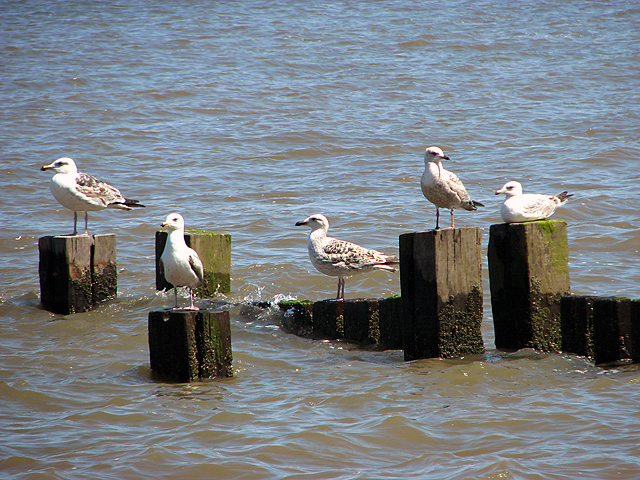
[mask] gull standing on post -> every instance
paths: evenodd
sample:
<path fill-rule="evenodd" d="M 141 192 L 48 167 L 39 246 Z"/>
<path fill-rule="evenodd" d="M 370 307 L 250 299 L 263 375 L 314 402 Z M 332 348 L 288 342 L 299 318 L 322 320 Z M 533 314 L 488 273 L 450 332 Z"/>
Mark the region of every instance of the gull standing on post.
<path fill-rule="evenodd" d="M 393 272 L 397 270 L 391 265 L 399 263 L 399 257 L 387 255 L 381 252 L 365 248 L 356 244 L 326 236 L 330 225 L 327 219 L 323 214 L 316 214 L 294 224 L 298 226 L 307 225 L 312 230 L 308 238 L 308 253 L 313 266 L 320 272 L 327 275 L 338 277 L 338 288 L 336 300 L 344 299 L 344 279 L 353 275 L 365 273 L 375 269 Z"/>
<path fill-rule="evenodd" d="M 424 158 L 425 166 L 425 170 L 421 179 L 421 188 L 424 195 L 427 199 L 436 206 L 436 229 L 439 229 L 439 208 L 445 208 L 450 209 L 451 217 L 451 226 L 447 228 L 454 228 L 454 208 L 462 208 L 469 211 L 476 211 L 478 206 L 484 207 L 483 204 L 472 200 L 466 190 L 463 184 L 455 174 L 443 168 L 441 161 L 443 159 L 450 160 L 438 146 L 431 146 L 426 149 Z"/>
<path fill-rule="evenodd" d="M 83 235 L 88 235 L 88 211 L 98 211 L 107 208 L 115 208 L 132 211 L 132 207 L 146 207 L 136 200 L 128 199 L 122 196 L 118 189 L 90 175 L 78 172 L 75 162 L 70 158 L 62 157 L 52 163 L 42 167 L 40 171 L 51 170 L 55 172 L 50 183 L 51 193 L 60 204 L 74 212 L 74 231 L 72 235 L 77 235 L 77 212 L 85 212 L 85 230 Z"/>
<path fill-rule="evenodd" d="M 178 309 L 177 290 L 178 287 L 186 287 L 190 294 L 190 306 L 184 309 L 199 310 L 194 304 L 193 297 L 193 288 L 203 285 L 205 282 L 203 265 L 196 251 L 187 246 L 184 239 L 184 221 L 182 216 L 177 213 L 171 213 L 167 217 L 165 222 L 160 225 L 163 227 L 168 227 L 169 231 L 165 247 L 159 262 L 159 267 L 160 271 L 168 282 L 172 284 L 174 288 L 175 303 L 174 310 Z"/>
<path fill-rule="evenodd" d="M 543 220 L 551 216 L 559 206 L 564 205 L 573 194 L 568 194 L 567 190 L 557 195 L 531 194 L 524 194 L 522 186 L 518 181 L 509 181 L 500 189 L 496 191 L 496 195 L 505 194 L 506 198 L 501 207 L 501 217 L 507 223 L 515 223 L 539 220 Z"/>

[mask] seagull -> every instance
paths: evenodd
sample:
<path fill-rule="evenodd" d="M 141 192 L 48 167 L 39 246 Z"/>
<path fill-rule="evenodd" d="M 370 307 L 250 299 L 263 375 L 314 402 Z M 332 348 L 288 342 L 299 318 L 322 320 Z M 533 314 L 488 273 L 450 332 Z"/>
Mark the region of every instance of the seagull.
<path fill-rule="evenodd" d="M 174 289 L 175 303 L 173 310 L 179 310 L 177 296 L 177 287 L 185 287 L 189 290 L 190 296 L 190 306 L 185 308 L 189 310 L 200 310 L 194 305 L 193 296 L 193 288 L 204 285 L 205 283 L 203 265 L 196 251 L 187 246 L 184 239 L 184 218 L 178 213 L 171 213 L 160 226 L 169 228 L 169 232 L 165 246 L 159 262 L 159 269 L 167 281 L 172 284 Z"/>
<path fill-rule="evenodd" d="M 297 226 L 308 225 L 312 230 L 308 238 L 308 251 L 311 262 L 318 271 L 324 274 L 338 277 L 338 288 L 336 300 L 344 299 L 344 292 L 345 278 L 377 269 L 394 272 L 397 270 L 390 264 L 399 264 L 399 257 L 387 255 L 381 252 L 365 248 L 356 244 L 326 236 L 330 225 L 327 219 L 323 214 L 316 214 L 294 224 Z"/>
<path fill-rule="evenodd" d="M 514 181 L 509 181 L 500 189 L 496 191 L 496 195 L 505 194 L 506 198 L 501 207 L 501 215 L 503 220 L 507 223 L 515 223 L 539 220 L 543 220 L 551 216 L 559 206 L 564 205 L 573 194 L 568 194 L 567 190 L 557 195 L 531 194 L 524 194 L 521 183 Z"/>
<path fill-rule="evenodd" d="M 445 208 L 450 209 L 451 217 L 451 226 L 446 228 L 454 228 L 454 208 L 462 208 L 469 211 L 476 211 L 478 206 L 484 207 L 483 204 L 472 200 L 466 190 L 463 184 L 455 174 L 443 168 L 441 161 L 443 159 L 450 160 L 438 146 L 431 146 L 426 149 L 424 158 L 425 164 L 425 170 L 421 179 L 421 188 L 424 195 L 427 199 L 436 206 L 436 229 L 439 229 L 439 208 Z"/>
<path fill-rule="evenodd" d="M 72 235 L 77 235 L 77 212 L 85 212 L 85 231 L 82 235 L 88 235 L 88 211 L 98 211 L 108 207 L 130 210 L 134 207 L 146 207 L 135 200 L 127 199 L 122 196 L 118 189 L 90 175 L 79 172 L 75 163 L 71 158 L 63 157 L 51 163 L 42 167 L 40 171 L 51 170 L 55 172 L 50 183 L 51 193 L 60 204 L 74 212 L 74 231 Z"/>

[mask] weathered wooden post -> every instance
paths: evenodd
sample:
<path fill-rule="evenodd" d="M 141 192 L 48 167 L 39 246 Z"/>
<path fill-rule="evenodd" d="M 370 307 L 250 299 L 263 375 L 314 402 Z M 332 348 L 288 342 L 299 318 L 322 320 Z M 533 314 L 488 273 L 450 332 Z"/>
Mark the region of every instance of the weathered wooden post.
<path fill-rule="evenodd" d="M 402 322 L 402 297 L 398 295 L 379 300 L 379 314 L 380 336 L 379 342 L 384 348 L 391 349 L 403 349 Z"/>
<path fill-rule="evenodd" d="M 339 300 L 330 299 L 321 301 L 314 302 L 312 307 L 313 329 L 313 336 L 317 338 L 328 339 L 339 339 L 344 338 L 344 306 L 345 300 Z"/>
<path fill-rule="evenodd" d="M 589 296 L 584 296 L 571 295 L 562 297 L 561 302 L 560 314 L 561 324 L 561 345 L 562 351 L 573 353 L 577 355 L 594 358 L 593 312 L 593 301 L 595 297 Z"/>
<path fill-rule="evenodd" d="M 640 363 L 640 299 L 636 299 L 631 301 L 631 337 L 632 359 L 634 363 Z"/>
<path fill-rule="evenodd" d="M 117 296 L 116 237 L 113 233 L 102 235 L 47 236 L 39 238 L 39 271 L 42 307 L 54 313 L 65 314 L 77 313 L 90 310 L 100 301 Z"/>
<path fill-rule="evenodd" d="M 631 342 L 631 300 L 627 298 L 609 297 L 596 297 L 593 301 L 593 310 L 594 360 L 596 364 L 609 363 L 631 358 L 632 347 Z"/>
<path fill-rule="evenodd" d="M 150 311 L 148 320 L 150 363 L 151 370 L 164 379 L 180 382 L 188 382 L 198 379 L 233 376 L 229 311 L 216 312 L 201 310 L 197 311 L 175 310 Z"/>
<path fill-rule="evenodd" d="M 379 303 L 377 299 L 349 299 L 344 301 L 343 311 L 344 339 L 351 342 L 365 344 L 378 344 L 380 340 Z"/>
<path fill-rule="evenodd" d="M 185 231 L 184 236 L 186 244 L 197 252 L 203 264 L 206 281 L 206 286 L 196 289 L 196 294 L 202 298 L 211 298 L 217 293 L 228 293 L 231 289 L 231 235 L 213 232 L 189 229 Z M 166 280 L 157 267 L 165 246 L 168 233 L 165 231 L 156 231 L 155 244 L 156 266 L 156 290 L 165 290 L 173 287 Z"/>
<path fill-rule="evenodd" d="M 567 223 L 561 220 L 547 220 L 524 223 L 499 224 L 491 226 L 488 253 L 491 297 L 496 348 L 517 349 L 528 347 L 543 351 L 556 351 L 561 349 L 560 316 L 560 301 L 570 290 L 568 260 Z"/>
<path fill-rule="evenodd" d="M 400 262 L 403 321 L 402 325 L 405 360 L 436 357 L 448 358 L 483 353 L 484 347 L 481 331 L 483 304 L 481 276 L 481 233 L 478 226 L 452 229 L 434 230 L 400 235 Z"/>
<path fill-rule="evenodd" d="M 94 244 L 92 248 L 92 260 L 91 264 L 92 274 L 92 291 L 93 303 L 96 304 L 107 299 L 117 297 L 117 272 L 116 249 L 116 234 L 106 234 L 104 235 L 94 235 Z"/>
<path fill-rule="evenodd" d="M 305 337 L 313 336 L 313 326 L 312 313 L 313 303 L 309 300 L 290 300 L 283 301 L 278 304 L 279 309 L 284 313 L 284 318 L 282 323 L 282 327 L 286 332 Z"/>

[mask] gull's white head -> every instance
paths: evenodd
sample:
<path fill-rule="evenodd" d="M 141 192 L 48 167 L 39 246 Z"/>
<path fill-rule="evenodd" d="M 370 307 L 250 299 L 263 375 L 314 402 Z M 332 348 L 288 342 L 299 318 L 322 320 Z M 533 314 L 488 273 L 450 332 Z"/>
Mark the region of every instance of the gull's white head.
<path fill-rule="evenodd" d="M 299 226 L 306 225 L 314 231 L 322 228 L 325 232 L 328 231 L 329 225 L 329 221 L 324 215 L 320 214 L 315 214 L 305 219 L 306 220 L 296 222 L 295 226 Z"/>
<path fill-rule="evenodd" d="M 170 231 L 180 230 L 184 230 L 184 220 L 182 216 L 178 213 L 170 213 L 166 218 L 165 222 L 163 222 L 160 226 L 169 228 Z"/>
<path fill-rule="evenodd" d="M 495 195 L 504 194 L 508 197 L 517 196 L 515 195 L 520 195 L 524 192 L 520 183 L 516 181 L 509 181 L 500 189 L 496 191 Z"/>
<path fill-rule="evenodd" d="M 77 167 L 74 161 L 70 158 L 66 157 L 63 157 L 58 159 L 50 164 L 42 166 L 40 171 L 51 170 L 57 173 L 70 174 L 74 174 L 78 172 Z"/>
<path fill-rule="evenodd" d="M 445 155 L 442 149 L 436 146 L 431 146 L 426 149 L 424 159 L 426 164 L 430 162 L 441 162 L 442 159 L 449 160 L 449 156 Z"/>

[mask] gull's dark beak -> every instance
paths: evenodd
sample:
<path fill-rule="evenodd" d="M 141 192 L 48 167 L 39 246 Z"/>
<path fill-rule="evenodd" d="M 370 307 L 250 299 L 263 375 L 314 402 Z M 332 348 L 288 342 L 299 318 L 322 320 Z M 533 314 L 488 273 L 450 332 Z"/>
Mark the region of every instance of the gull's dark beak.
<path fill-rule="evenodd" d="M 300 226 L 307 225 L 307 222 L 305 221 L 299 221 L 295 223 L 295 226 Z"/>

